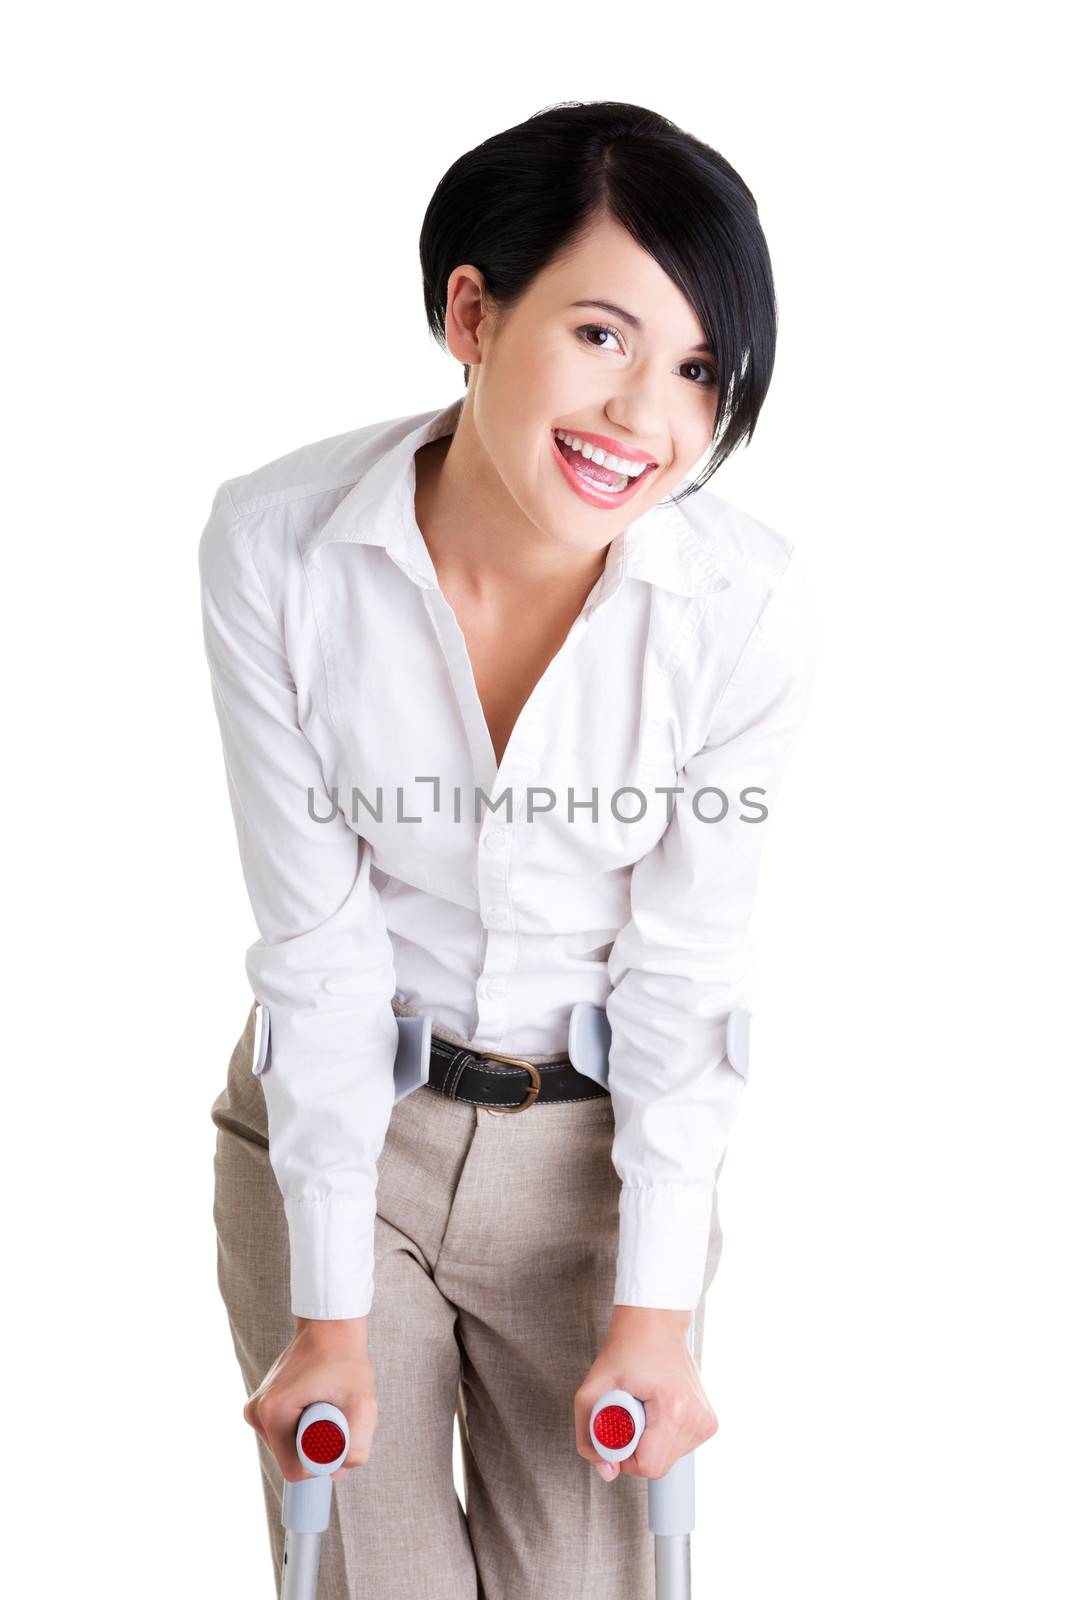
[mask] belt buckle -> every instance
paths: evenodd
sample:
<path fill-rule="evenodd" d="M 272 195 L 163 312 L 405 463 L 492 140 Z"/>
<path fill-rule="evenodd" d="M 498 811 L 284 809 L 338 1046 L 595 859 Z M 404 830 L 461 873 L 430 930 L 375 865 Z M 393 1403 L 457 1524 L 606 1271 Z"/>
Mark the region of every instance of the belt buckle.
<path fill-rule="evenodd" d="M 490 1051 L 479 1051 L 482 1057 L 524 1067 L 531 1075 L 532 1082 L 527 1091 L 527 1098 L 516 1107 L 487 1107 L 491 1114 L 511 1114 L 524 1111 L 536 1101 L 541 1087 L 541 1074 L 534 1064 L 518 1057 Z"/>

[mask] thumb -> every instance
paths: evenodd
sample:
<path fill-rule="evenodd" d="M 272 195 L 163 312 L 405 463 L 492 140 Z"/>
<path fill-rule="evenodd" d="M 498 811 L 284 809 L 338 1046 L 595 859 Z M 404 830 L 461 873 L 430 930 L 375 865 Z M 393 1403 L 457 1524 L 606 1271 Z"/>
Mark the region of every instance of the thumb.
<path fill-rule="evenodd" d="M 620 1469 L 618 1463 L 601 1460 L 596 1463 L 596 1469 L 603 1479 L 607 1482 L 613 1481 L 619 1474 Z"/>

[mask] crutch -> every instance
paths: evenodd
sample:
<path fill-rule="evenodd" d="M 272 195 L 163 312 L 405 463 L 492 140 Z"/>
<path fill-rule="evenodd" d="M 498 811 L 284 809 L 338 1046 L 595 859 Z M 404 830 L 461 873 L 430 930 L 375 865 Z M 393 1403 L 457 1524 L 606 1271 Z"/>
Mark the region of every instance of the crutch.
<path fill-rule="evenodd" d="M 295 1444 L 300 1465 L 313 1476 L 296 1481 L 285 1480 L 282 1499 L 282 1520 L 285 1531 L 282 1564 L 281 1600 L 316 1600 L 319 1573 L 322 1536 L 329 1526 L 333 1490 L 331 1475 L 343 1465 L 349 1449 L 349 1427 L 343 1411 L 328 1402 L 314 1402 L 303 1409 L 297 1423 Z M 428 1080 L 432 1023 L 430 1018 L 398 1018 L 399 1036 L 394 1071 L 396 1102 Z M 261 1045 L 254 1046 L 255 1059 L 261 1060 Z M 257 1008 L 257 1029 L 260 1025 L 261 1008 Z"/>
<path fill-rule="evenodd" d="M 332 1473 L 342 1466 L 348 1453 L 349 1429 L 344 1413 L 331 1403 L 317 1402 L 306 1407 L 299 1418 L 296 1431 L 296 1449 L 301 1466 L 314 1476 L 296 1481 L 285 1480 L 282 1501 L 282 1520 L 285 1530 L 281 1591 L 282 1600 L 316 1600 L 322 1535 L 328 1527 L 332 1500 Z"/>
<path fill-rule="evenodd" d="M 332 1496 L 332 1473 L 342 1466 L 349 1450 L 349 1429 L 343 1412 L 329 1403 L 319 1402 L 304 1408 L 296 1428 L 296 1450 L 302 1467 L 314 1476 L 284 1483 L 281 1518 L 285 1529 L 281 1592 L 282 1600 L 316 1600 L 322 1535 L 329 1525 Z M 654 1537 L 656 1600 L 691 1600 L 690 1536 L 695 1524 L 694 1457 L 692 1453 L 679 1459 L 663 1478 L 648 1480 L 649 1525 Z M 609 1390 L 599 1400 L 591 1413 L 590 1434 L 594 1448 L 606 1461 L 619 1462 L 634 1454 L 647 1422 L 642 1402 L 624 1390 Z M 691 1320 L 689 1338 L 693 1349 L 693 1324 Z"/>
<path fill-rule="evenodd" d="M 690 1536 L 695 1526 L 695 1485 L 694 1452 L 679 1458 L 662 1478 L 648 1480 L 648 1522 L 654 1537 L 655 1583 L 656 1600 L 691 1600 Z M 635 1453 L 646 1424 L 645 1408 L 640 1400 L 624 1390 L 611 1390 L 602 1395 L 591 1412 L 590 1434 L 593 1447 L 606 1461 L 619 1462 Z M 694 1347 L 694 1318 L 690 1321 L 688 1337 L 691 1355 Z"/>
<path fill-rule="evenodd" d="M 332 1474 L 343 1465 L 349 1449 L 349 1427 L 343 1411 L 329 1402 L 316 1402 L 305 1407 L 297 1422 L 295 1443 L 299 1462 L 312 1477 L 283 1483 L 282 1520 L 285 1531 L 282 1564 L 281 1600 L 316 1600 L 319 1573 L 322 1535 L 328 1529 L 332 1502 Z M 398 1044 L 394 1072 L 396 1102 L 428 1080 L 432 1023 L 430 1017 L 398 1018 Z M 261 1060 L 261 1047 L 258 1041 L 254 1048 L 255 1059 Z M 257 1007 L 257 1029 L 263 1010 Z"/>
<path fill-rule="evenodd" d="M 694 1452 L 678 1459 L 664 1477 L 648 1480 L 648 1522 L 654 1537 L 656 1600 L 691 1600 L 690 1536 L 695 1526 L 695 1487 Z M 591 1413 L 590 1430 L 592 1445 L 603 1458 L 616 1463 L 634 1454 L 646 1425 L 645 1410 L 641 1401 L 623 1390 L 611 1390 L 601 1397 Z M 579 1002 L 570 1013 L 568 1055 L 578 1070 L 608 1087 L 611 1030 L 605 1009 Z M 689 1323 L 688 1338 L 691 1355 L 694 1349 L 695 1312 Z"/>

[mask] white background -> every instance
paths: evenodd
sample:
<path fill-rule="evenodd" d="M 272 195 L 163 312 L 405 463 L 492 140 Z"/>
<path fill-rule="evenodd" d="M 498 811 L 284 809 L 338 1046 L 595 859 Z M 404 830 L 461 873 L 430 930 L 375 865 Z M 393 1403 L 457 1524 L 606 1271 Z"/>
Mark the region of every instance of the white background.
<path fill-rule="evenodd" d="M 1054 118 L 1061 62 L 1037 5 L 613 7 L 594 11 L 249 5 L 24 8 L 5 49 L 7 458 L 4 622 L 8 699 L 5 1067 L 8 1323 L 14 1330 L 7 1460 L 26 1502 L 6 1510 L 10 1589 L 60 1595 L 94 1574 L 112 1594 L 175 1596 L 272 1592 L 256 1450 L 215 1274 L 210 1107 L 249 1008 L 243 953 L 255 935 L 239 867 L 200 632 L 196 546 L 216 485 L 314 438 L 444 403 L 462 389 L 461 368 L 433 345 L 423 319 L 416 237 L 433 186 L 454 158 L 492 133 L 562 99 L 626 99 L 657 109 L 723 152 L 754 190 L 773 256 L 782 325 L 775 377 L 753 444 L 711 487 L 786 534 L 807 557 L 822 624 L 819 681 L 767 852 L 755 931 L 761 994 L 750 1087 L 720 1185 L 726 1251 L 710 1296 L 703 1378 L 721 1430 L 700 1452 L 695 1595 L 760 1600 L 810 1590 L 826 1599 L 1064 1594 L 1065 888 L 1062 805 L 1065 598 L 1063 128 Z"/>

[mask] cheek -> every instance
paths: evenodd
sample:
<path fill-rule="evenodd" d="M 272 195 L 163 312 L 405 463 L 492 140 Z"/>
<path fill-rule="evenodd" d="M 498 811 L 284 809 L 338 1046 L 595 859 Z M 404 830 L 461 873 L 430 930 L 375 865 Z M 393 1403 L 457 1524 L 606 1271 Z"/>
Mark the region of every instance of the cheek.
<path fill-rule="evenodd" d="M 509 416 L 497 415 L 492 434 L 485 439 L 498 479 L 519 508 L 529 515 L 539 497 L 540 487 L 547 473 L 545 450 L 549 429 L 532 423 L 526 417 L 513 414 Z"/>
<path fill-rule="evenodd" d="M 712 443 L 714 431 L 707 417 L 681 419 L 672 435 L 675 458 L 673 470 L 680 478 L 691 474 L 706 457 Z"/>
<path fill-rule="evenodd" d="M 530 433 L 554 414 L 545 409 L 552 404 L 552 369 L 543 358 L 513 360 L 509 353 L 509 361 L 496 366 L 482 392 L 486 413 L 492 416 L 495 430 L 500 437 L 506 434 L 514 441 L 529 438 Z"/>
<path fill-rule="evenodd" d="M 550 359 L 542 352 L 537 359 L 532 361 L 523 369 L 519 385 L 523 412 L 531 425 L 550 424 L 567 411 L 569 383 L 559 363 Z"/>
<path fill-rule="evenodd" d="M 493 422 L 493 450 L 500 463 L 515 481 L 543 471 L 547 446 L 551 441 L 551 427 L 558 416 L 566 414 L 566 406 L 561 405 L 558 389 L 543 381 L 545 376 L 529 370 L 523 374 L 521 381 L 510 387 L 507 396 L 498 393 L 494 399 Z"/>

